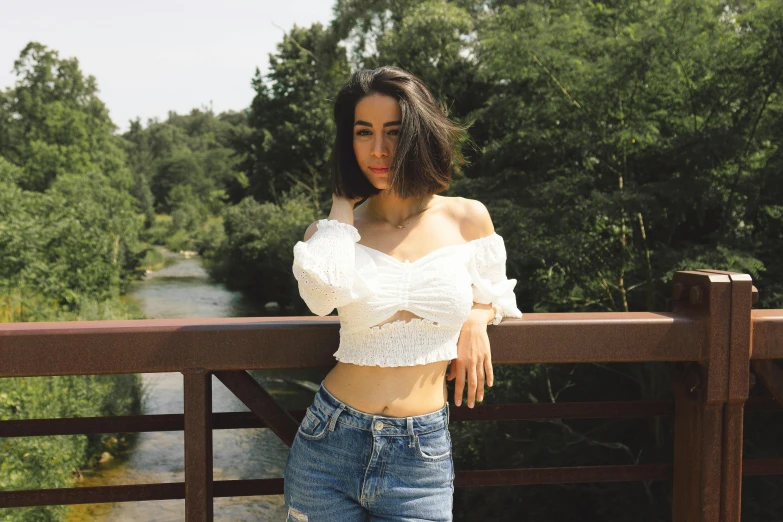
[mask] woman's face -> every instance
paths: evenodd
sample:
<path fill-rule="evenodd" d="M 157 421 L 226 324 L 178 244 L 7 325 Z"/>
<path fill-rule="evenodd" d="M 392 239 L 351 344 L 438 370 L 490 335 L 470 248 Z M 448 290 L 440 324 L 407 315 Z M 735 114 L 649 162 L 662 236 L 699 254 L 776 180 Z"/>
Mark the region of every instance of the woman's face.
<path fill-rule="evenodd" d="M 355 107 L 353 134 L 353 147 L 357 162 L 366 177 L 375 188 L 382 189 L 388 188 L 389 166 L 394 154 L 401 124 L 401 110 L 397 101 L 388 95 L 374 94 L 362 98 Z"/>

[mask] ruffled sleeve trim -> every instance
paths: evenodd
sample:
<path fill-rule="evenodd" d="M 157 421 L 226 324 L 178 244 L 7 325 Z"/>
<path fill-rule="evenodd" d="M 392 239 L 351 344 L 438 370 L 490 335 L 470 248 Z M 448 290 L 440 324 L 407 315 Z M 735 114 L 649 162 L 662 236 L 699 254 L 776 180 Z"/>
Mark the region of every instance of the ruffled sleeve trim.
<path fill-rule="evenodd" d="M 490 324 L 496 325 L 500 323 L 504 317 L 520 318 L 523 314 L 516 306 L 516 297 L 513 290 L 518 280 L 506 278 L 506 265 L 507 257 L 503 237 L 495 233 L 475 241 L 469 265 L 469 270 L 473 285 L 473 302 L 484 304 L 490 304 L 495 311 L 495 316 Z"/>
<path fill-rule="evenodd" d="M 293 246 L 294 259 L 292 271 L 299 284 L 300 295 L 313 313 L 317 315 L 327 315 L 335 308 L 340 307 L 367 296 L 373 291 L 367 281 L 356 268 L 355 245 L 361 238 L 355 226 L 335 220 L 322 219 L 317 221 L 316 232 L 306 241 L 299 241 Z"/>
<path fill-rule="evenodd" d="M 316 224 L 317 231 L 324 230 L 332 230 L 341 232 L 348 235 L 351 240 L 356 243 L 361 239 L 361 237 L 357 229 L 352 225 L 332 219 L 319 219 Z"/>

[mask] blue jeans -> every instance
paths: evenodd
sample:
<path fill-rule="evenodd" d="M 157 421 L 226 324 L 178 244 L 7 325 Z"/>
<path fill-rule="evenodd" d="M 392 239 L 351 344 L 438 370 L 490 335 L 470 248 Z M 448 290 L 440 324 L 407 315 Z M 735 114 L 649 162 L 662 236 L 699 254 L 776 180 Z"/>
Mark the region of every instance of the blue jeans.
<path fill-rule="evenodd" d="M 438 411 L 422 415 L 406 417 L 388 417 L 361 412 L 343 403 L 329 393 L 322 382 L 313 402 L 307 409 L 287 458 L 284 474 L 284 493 L 287 521 L 301 522 L 416 521 L 452 521 L 454 467 L 451 452 L 451 438 L 448 430 L 449 412 L 448 402 Z"/>

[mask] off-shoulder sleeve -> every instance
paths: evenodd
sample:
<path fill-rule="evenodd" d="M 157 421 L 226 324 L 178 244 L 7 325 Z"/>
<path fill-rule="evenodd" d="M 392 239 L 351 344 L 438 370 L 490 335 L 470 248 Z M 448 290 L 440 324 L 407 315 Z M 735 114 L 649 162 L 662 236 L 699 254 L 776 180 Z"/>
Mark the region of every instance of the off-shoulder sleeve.
<path fill-rule="evenodd" d="M 355 244 L 361 239 L 358 231 L 354 226 L 334 220 L 322 219 L 317 222 L 317 231 L 306 241 L 298 241 L 294 247 L 294 260 L 292 268 L 294 276 L 298 282 L 300 294 L 311 311 L 318 316 L 328 315 L 333 309 L 367 296 L 371 290 L 367 282 L 357 269 L 356 264 Z"/>
<path fill-rule="evenodd" d="M 507 257 L 503 238 L 496 233 L 474 241 L 474 246 L 469 265 L 469 269 L 472 280 L 473 296 L 474 303 L 491 304 L 495 311 L 495 316 L 491 324 L 496 325 L 500 323 L 503 317 L 522 317 L 522 312 L 517 308 L 516 299 L 513 289 L 517 283 L 516 279 L 506 279 L 506 263 Z"/>

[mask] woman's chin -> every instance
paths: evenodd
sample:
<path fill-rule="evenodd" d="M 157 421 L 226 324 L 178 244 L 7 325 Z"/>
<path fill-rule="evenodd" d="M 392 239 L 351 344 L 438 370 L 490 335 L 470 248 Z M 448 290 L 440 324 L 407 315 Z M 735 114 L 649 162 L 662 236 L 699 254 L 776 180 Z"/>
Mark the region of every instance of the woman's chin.
<path fill-rule="evenodd" d="M 377 189 L 382 190 L 388 188 L 388 180 L 385 178 L 378 179 L 377 177 L 374 179 L 369 179 L 370 183 Z"/>

